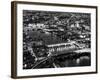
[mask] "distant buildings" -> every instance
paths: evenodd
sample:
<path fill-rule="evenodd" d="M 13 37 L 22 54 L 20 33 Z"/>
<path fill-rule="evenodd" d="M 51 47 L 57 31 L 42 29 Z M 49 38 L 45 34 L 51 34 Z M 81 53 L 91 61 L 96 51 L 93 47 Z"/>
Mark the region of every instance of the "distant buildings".
<path fill-rule="evenodd" d="M 28 26 L 29 27 L 33 29 L 44 29 L 45 27 L 46 26 L 42 23 L 38 23 L 36 24 L 32 23 L 34 24 L 29 23 Z"/>

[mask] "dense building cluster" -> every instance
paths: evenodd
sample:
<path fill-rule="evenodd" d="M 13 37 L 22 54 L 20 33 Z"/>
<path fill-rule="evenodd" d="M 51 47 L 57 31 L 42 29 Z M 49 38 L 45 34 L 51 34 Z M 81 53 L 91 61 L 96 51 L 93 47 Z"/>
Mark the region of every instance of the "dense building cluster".
<path fill-rule="evenodd" d="M 91 48 L 91 25 L 90 16 L 92 16 L 88 13 L 80 13 L 58 12 L 40 11 L 33 11 L 23 10 L 23 63 L 24 61 L 23 66 L 24 69 L 28 69 L 32 68 L 37 60 L 42 59 L 50 54 L 50 48 L 52 51 L 55 50 L 53 46 L 51 45 L 65 43 L 72 43 L 74 40 L 75 44 L 73 49 L 73 45 L 68 47 L 68 45 L 64 46 L 58 46 L 56 50 L 59 49 L 58 51 L 66 49 L 72 50 L 77 48 L 77 44 L 79 49 L 81 45 L 82 50 L 84 48 Z M 52 46 L 52 48 L 50 47 L 48 46 Z M 57 60 L 54 62 L 58 62 Z M 53 66 L 49 66 L 47 67 L 51 67 Z M 72 49 L 69 49 L 70 48 Z M 39 58 L 40 57 L 42 58 Z"/>

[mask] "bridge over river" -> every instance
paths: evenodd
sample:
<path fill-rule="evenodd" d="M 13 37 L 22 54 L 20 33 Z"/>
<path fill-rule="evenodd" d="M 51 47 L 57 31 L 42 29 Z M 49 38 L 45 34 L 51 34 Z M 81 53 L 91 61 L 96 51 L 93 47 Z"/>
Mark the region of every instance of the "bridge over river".
<path fill-rule="evenodd" d="M 90 58 L 91 49 L 89 48 L 85 48 L 84 46 L 80 46 L 78 43 L 74 42 L 69 42 L 71 43 L 65 43 L 52 45 L 48 45 L 49 49 L 48 55 L 46 57 L 42 57 L 38 58 L 37 59 L 34 64 L 32 68 L 35 69 L 33 68 L 37 68 L 43 64 L 44 64 L 48 61 L 52 61 L 50 62 L 50 66 L 51 64 L 54 68 L 61 67 L 61 64 L 60 66 L 58 62 L 57 64 L 57 60 L 60 59 L 64 59 L 68 60 L 69 59 L 74 60 L 74 59 L 78 61 L 79 63 L 78 59 L 83 56 L 85 56 L 87 59 L 87 57 Z"/>

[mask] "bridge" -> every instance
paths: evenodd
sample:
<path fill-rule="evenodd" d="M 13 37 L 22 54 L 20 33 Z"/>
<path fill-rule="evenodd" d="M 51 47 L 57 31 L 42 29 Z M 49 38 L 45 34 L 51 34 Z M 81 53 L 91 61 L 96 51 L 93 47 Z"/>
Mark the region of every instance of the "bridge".
<path fill-rule="evenodd" d="M 42 64 L 42 63 L 47 61 L 48 60 L 52 59 L 52 58 L 64 55 L 68 56 L 73 57 L 76 55 L 80 56 L 87 55 L 91 55 L 87 53 L 90 53 L 90 49 L 88 48 L 89 49 L 85 48 L 83 47 L 85 46 L 81 46 L 77 43 L 73 41 L 74 42 L 67 43 L 55 44 L 51 45 L 47 45 L 49 49 L 49 51 L 47 57 L 39 58 L 38 57 L 35 63 L 32 68 L 34 68 L 32 69 L 39 67 L 37 66 Z M 55 64 L 55 62 L 52 62 L 52 65 L 55 67 L 61 67 L 59 65 Z M 85 51 L 85 55 L 84 53 Z M 73 54 L 73 52 L 74 52 L 74 53 Z"/>

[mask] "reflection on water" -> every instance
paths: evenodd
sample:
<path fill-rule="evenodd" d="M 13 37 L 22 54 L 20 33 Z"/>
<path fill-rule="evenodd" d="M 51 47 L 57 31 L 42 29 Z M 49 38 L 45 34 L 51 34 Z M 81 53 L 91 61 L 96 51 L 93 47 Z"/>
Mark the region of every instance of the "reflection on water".
<path fill-rule="evenodd" d="M 75 59 L 65 59 L 63 60 L 59 59 L 55 62 L 58 64 L 62 67 L 69 67 L 82 66 L 90 66 L 91 64 L 90 60 L 91 62 L 90 57 L 86 56 L 82 56 L 82 57 Z"/>

